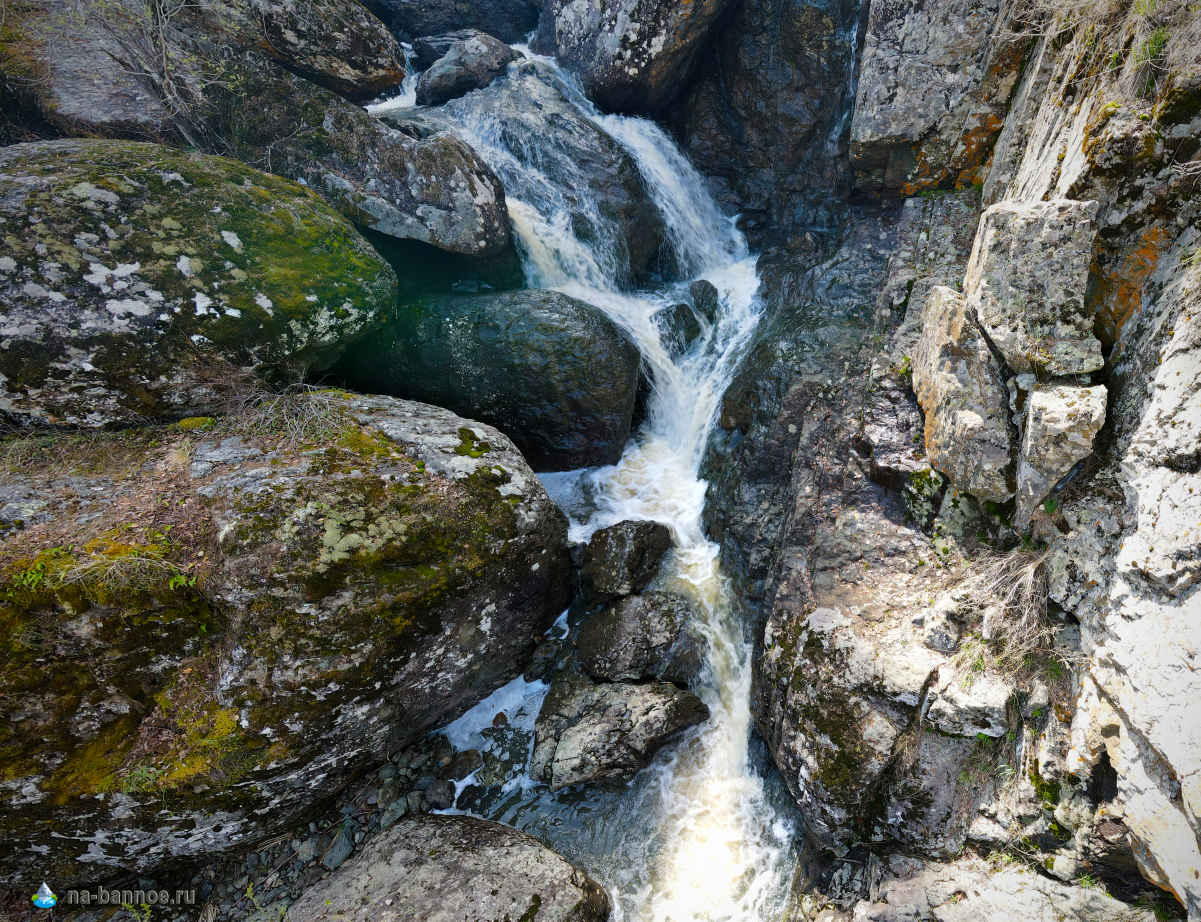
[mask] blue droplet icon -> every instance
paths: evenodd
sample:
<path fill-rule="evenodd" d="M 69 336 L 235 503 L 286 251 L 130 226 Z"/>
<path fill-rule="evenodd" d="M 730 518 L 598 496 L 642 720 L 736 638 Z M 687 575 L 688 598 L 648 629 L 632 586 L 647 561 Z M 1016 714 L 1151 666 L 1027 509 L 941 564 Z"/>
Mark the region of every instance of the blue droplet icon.
<path fill-rule="evenodd" d="M 57 902 L 57 897 L 50 889 L 47 884 L 43 881 L 36 894 L 31 898 L 34 905 L 40 908 L 51 908 L 55 906 Z"/>

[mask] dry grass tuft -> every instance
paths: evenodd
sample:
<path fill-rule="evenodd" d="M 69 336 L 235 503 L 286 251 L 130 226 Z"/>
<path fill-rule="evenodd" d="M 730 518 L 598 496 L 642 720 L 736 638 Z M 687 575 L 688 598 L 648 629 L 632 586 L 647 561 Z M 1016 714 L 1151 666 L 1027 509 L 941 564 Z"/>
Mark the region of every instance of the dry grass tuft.
<path fill-rule="evenodd" d="M 344 401 L 338 392 L 306 385 L 293 385 L 280 392 L 256 390 L 246 391 L 231 398 L 226 407 L 227 424 L 235 431 L 248 436 L 269 437 L 280 441 L 283 447 L 293 450 L 335 438 L 349 425 L 344 408 Z"/>

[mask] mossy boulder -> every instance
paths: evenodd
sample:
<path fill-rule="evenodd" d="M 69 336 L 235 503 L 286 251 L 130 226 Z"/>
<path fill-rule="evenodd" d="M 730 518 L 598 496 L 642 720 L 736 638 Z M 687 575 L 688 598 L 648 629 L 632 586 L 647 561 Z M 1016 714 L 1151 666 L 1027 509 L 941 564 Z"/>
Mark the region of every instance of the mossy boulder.
<path fill-rule="evenodd" d="M 536 470 L 564 470 L 617 461 L 629 436 L 639 384 L 640 354 L 626 336 L 598 308 L 554 291 L 527 290 L 462 296 L 434 295 L 415 297 L 381 335 L 368 338 L 346 355 L 337 372 L 359 389 L 427 401 L 496 425 L 516 442 Z"/>
<path fill-rule="evenodd" d="M 427 405 L 331 392 L 292 401 L 267 401 L 243 419 L 218 419 L 208 428 L 178 425 L 0 443 L 0 459 L 16 492 L 36 500 L 0 543 L 0 635 L 6 664 L 0 679 L 0 787 L 9 803 L 1 821 L 0 879 L 13 882 L 44 875 L 65 884 L 151 868 L 169 860 L 217 854 L 277 831 L 363 770 L 426 731 L 447 722 L 520 672 L 543 631 L 567 603 L 566 522 L 509 440 L 496 430 Z"/>
<path fill-rule="evenodd" d="M 202 136 L 212 149 L 221 149 L 246 162 L 266 165 L 271 171 L 309 185 L 358 226 L 392 238 L 417 241 L 454 253 L 482 259 L 513 253 L 505 195 L 500 180 L 468 145 L 445 131 L 416 138 L 383 124 L 358 106 L 294 74 L 254 51 L 223 55 L 215 64 L 231 78 L 205 87 Z"/>
<path fill-rule="evenodd" d="M 0 409 L 22 418 L 94 427 L 161 417 L 197 415 L 218 401 L 232 382 L 246 377 L 289 378 L 332 365 L 349 343 L 387 316 L 395 304 L 396 274 L 347 221 L 309 190 L 233 161 L 134 142 L 70 140 L 17 145 L 0 150 L 0 392 Z"/>

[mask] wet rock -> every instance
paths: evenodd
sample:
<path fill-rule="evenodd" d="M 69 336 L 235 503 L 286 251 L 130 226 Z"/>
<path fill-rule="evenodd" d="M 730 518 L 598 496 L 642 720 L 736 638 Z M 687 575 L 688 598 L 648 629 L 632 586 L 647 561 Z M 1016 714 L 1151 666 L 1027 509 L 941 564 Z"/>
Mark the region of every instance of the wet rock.
<path fill-rule="evenodd" d="M 433 810 L 448 809 L 454 805 L 455 793 L 455 785 L 449 780 L 440 780 L 432 783 L 424 792 L 425 803 L 428 809 Z"/>
<path fill-rule="evenodd" d="M 451 45 L 443 56 L 429 66 L 419 79 L 416 96 L 418 105 L 436 106 L 475 90 L 486 87 L 507 68 L 511 62 L 518 59 L 518 53 L 504 43 L 484 33 L 478 33 Z"/>
<path fill-rule="evenodd" d="M 535 918 L 542 922 L 606 922 L 611 907 L 605 891 L 585 874 L 529 835 L 499 824 L 464 816 L 405 818 L 373 840 L 337 872 L 308 890 L 288 908 L 288 918 L 297 922 L 321 922 L 332 917 L 352 922 L 400 922 L 416 918 L 427 922 L 459 922 L 466 918 L 493 919 Z"/>
<path fill-rule="evenodd" d="M 468 28 L 435 35 L 427 35 L 413 40 L 411 64 L 416 71 L 424 71 L 448 53 L 453 46 L 469 39 L 482 36 L 491 37 L 488 33 Z"/>
<path fill-rule="evenodd" d="M 708 33 L 729 4 L 728 0 L 705 0 L 684 4 L 652 0 L 547 0 L 534 42 L 534 50 L 555 56 L 579 76 L 588 95 L 603 107 L 615 110 L 649 112 L 659 110 L 680 93 Z"/>
<path fill-rule="evenodd" d="M 1015 513 L 1015 526 L 1021 529 L 1028 523 L 1035 509 L 1076 463 L 1091 454 L 1094 438 L 1104 423 L 1108 392 L 1104 386 L 1088 387 L 1061 385 L 1038 388 L 1028 396 L 1020 458 L 1017 469 L 1017 507 Z"/>
<path fill-rule="evenodd" d="M 530 769 L 532 775 L 548 783 L 553 790 L 577 784 L 626 780 L 647 765 L 656 752 L 684 730 L 709 718 L 708 709 L 697 696 L 667 683 L 632 684 L 598 684 L 578 675 L 563 673 L 553 681 L 535 725 L 535 740 Z"/>
<path fill-rule="evenodd" d="M 629 596 L 588 617 L 581 627 L 576 642 L 576 652 L 581 668 L 595 679 L 605 681 L 638 681 L 652 678 L 685 685 L 696 677 L 701 667 L 701 646 L 688 632 L 688 625 L 697 617 L 686 599 L 666 593 L 650 592 L 641 595 Z"/>
<path fill-rule="evenodd" d="M 979 179 L 1020 74 L 1024 45 L 1004 16 L 1009 12 L 1000 0 L 911 3 L 904 5 L 872 0 L 863 42 L 849 149 L 859 189 L 899 191 L 909 194 L 954 182 L 960 187 Z"/>
<path fill-rule="evenodd" d="M 35 420 L 93 427 L 206 412 L 229 396 L 229 388 L 254 378 L 289 379 L 331 365 L 347 345 L 390 312 L 396 289 L 395 274 L 341 216 L 303 188 L 230 160 L 183 153 L 160 146 L 116 141 L 58 141 L 7 147 L 0 154 L 0 225 L 11 242 L 0 265 L 4 342 L 0 346 L 0 406 L 9 413 Z"/>
<path fill-rule="evenodd" d="M 956 486 L 983 500 L 1004 501 L 1013 495 L 1008 479 L 1012 465 L 1007 393 L 1002 382 L 1000 367 L 969 313 L 963 295 L 941 285 L 932 290 L 922 313 L 922 334 L 914 355 L 912 369 L 914 389 L 926 415 L 925 440 L 930 463 Z"/>
<path fill-rule="evenodd" d="M 968 307 L 977 314 L 984 331 L 1014 372 L 1044 375 L 1070 375 L 1095 371 L 1103 367 L 1101 345 L 1093 333 L 1094 313 L 1084 305 L 1096 232 L 1097 203 L 1060 199 L 1038 202 L 1002 202 L 987 209 L 981 219 L 974 247 L 963 284 Z"/>
<path fill-rule="evenodd" d="M 504 156 L 489 160 L 500 175 L 507 195 L 527 203 L 542 201 L 551 194 L 557 207 L 568 212 L 570 232 L 583 241 L 602 241 L 600 249 L 618 254 L 616 264 L 608 268 L 620 282 L 641 279 L 654 268 L 664 246 L 664 224 L 632 156 L 569 102 L 566 96 L 574 92 L 541 62 L 525 59 L 510 66 L 506 73 L 485 88 L 437 107 L 385 117 L 390 123 L 419 136 L 430 131 L 456 132 L 465 124 L 483 125 L 521 165 L 536 169 L 504 171 Z"/>
<path fill-rule="evenodd" d="M 449 252 L 478 258 L 495 257 L 511 252 L 508 211 L 501 182 L 468 145 L 449 134 L 436 132 L 417 139 L 394 129 L 339 97 L 287 72 L 255 53 L 223 58 L 219 66 L 238 76 L 234 84 L 213 83 L 206 88 L 208 130 L 228 146 L 227 152 L 250 163 L 269 160 L 272 171 L 303 182 L 320 193 L 355 224 L 391 238 L 421 242 Z M 405 275 L 420 271 L 418 266 L 402 266 Z M 244 104 L 247 97 L 256 99 L 253 108 Z"/>
<path fill-rule="evenodd" d="M 655 315 L 654 320 L 660 331 L 661 340 L 672 356 L 680 356 L 687 352 L 695 342 L 702 332 L 700 324 L 693 309 L 688 304 L 678 304 L 660 311 Z"/>
<path fill-rule="evenodd" d="M 407 40 L 465 29 L 484 30 L 505 42 L 512 43 L 524 41 L 537 24 L 541 5 L 540 0 L 476 0 L 466 3 L 461 0 L 367 0 L 365 5 L 379 16 L 400 37 Z"/>
<path fill-rule="evenodd" d="M 458 297 L 430 297 L 402 306 L 395 321 L 349 354 L 340 372 L 362 390 L 395 394 L 434 403 L 494 424 L 512 437 L 538 470 L 564 470 L 617 461 L 628 439 L 639 382 L 640 355 L 626 337 L 598 308 L 553 291 L 529 290 Z M 464 440 L 464 454 L 486 456 L 490 446 Z"/>
<path fill-rule="evenodd" d="M 719 292 L 713 284 L 705 280 L 699 280 L 692 283 L 689 287 L 693 308 L 710 324 L 715 323 L 720 306 L 719 299 Z"/>
<path fill-rule="evenodd" d="M 0 683 L 4 721 L 18 733 L 0 751 L 6 796 L 13 800 L 0 825 L 9 850 L 0 869 L 6 878 L 30 872 L 29 860 L 60 881 L 95 879 L 114 864 L 141 872 L 171 859 L 216 855 L 276 833 L 406 743 L 453 718 L 514 676 L 567 599 L 566 523 L 512 443 L 495 429 L 426 405 L 338 392 L 287 411 L 314 422 L 298 444 L 272 421 L 241 436 L 243 449 L 192 473 L 189 452 L 227 439 L 234 419 L 201 436 L 177 426 L 66 441 L 27 472 L 54 513 L 47 523 L 0 544 L 0 600 L 10 652 Z M 53 828 L 75 829 L 73 844 L 54 843 L 51 864 L 44 854 Z M 31 565 L 44 574 L 34 587 L 20 582 Z M 463 442 L 489 445 L 486 455 L 460 452 Z M 442 763 L 429 754 L 430 772 Z"/>
<path fill-rule="evenodd" d="M 672 545 L 671 534 L 664 524 L 646 521 L 627 521 L 597 531 L 590 540 L 584 552 L 581 570 L 583 580 L 592 593 L 602 598 L 614 598 L 641 592 L 657 573 L 662 559 Z"/>

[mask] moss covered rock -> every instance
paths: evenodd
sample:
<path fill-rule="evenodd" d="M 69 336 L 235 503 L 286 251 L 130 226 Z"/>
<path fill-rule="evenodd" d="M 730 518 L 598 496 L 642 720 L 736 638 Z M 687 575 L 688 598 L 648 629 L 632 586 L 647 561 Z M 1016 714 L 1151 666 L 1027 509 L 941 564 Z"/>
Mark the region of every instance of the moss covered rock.
<path fill-rule="evenodd" d="M 537 639 L 567 602 L 566 522 L 513 446 L 499 431 L 426 405 L 334 392 L 296 401 L 268 402 L 243 419 L 0 444 L 12 489 L 32 500 L 0 545 L 0 636 L 6 665 L 0 678 L 0 789 L 10 804 L 1 821 L 0 879 L 16 881 L 35 871 L 64 883 L 152 867 L 170 859 L 215 854 L 271 833 L 412 738 L 449 720 L 519 673 Z"/>
<path fill-rule="evenodd" d="M 249 375 L 284 378 L 329 366 L 352 340 L 390 313 L 397 288 L 394 272 L 341 216 L 308 190 L 231 160 L 183 153 L 149 143 L 72 140 L 10 146 L 0 154 L 0 408 L 21 417 L 92 427 L 195 412 L 212 405 L 232 380 Z"/>

